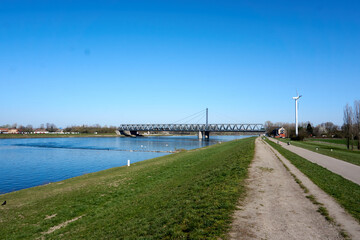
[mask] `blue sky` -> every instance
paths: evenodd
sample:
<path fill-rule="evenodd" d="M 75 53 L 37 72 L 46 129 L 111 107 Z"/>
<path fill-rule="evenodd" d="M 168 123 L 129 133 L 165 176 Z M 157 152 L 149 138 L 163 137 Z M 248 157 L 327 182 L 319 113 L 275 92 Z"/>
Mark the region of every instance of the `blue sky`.
<path fill-rule="evenodd" d="M 2 0 L 0 6 L 0 98 L 1 106 L 0 125 L 10 123 L 39 125 L 48 122 L 63 127 L 75 124 L 118 125 L 122 123 L 171 123 L 209 107 L 210 123 L 263 123 L 268 120 L 275 122 L 294 122 L 294 102 L 291 98 L 296 95 L 296 89 L 304 96 L 300 99 L 299 120 L 317 123 L 329 121 L 342 125 L 343 106 L 360 98 L 360 3 L 356 1 L 266 1 L 28 1 Z"/>

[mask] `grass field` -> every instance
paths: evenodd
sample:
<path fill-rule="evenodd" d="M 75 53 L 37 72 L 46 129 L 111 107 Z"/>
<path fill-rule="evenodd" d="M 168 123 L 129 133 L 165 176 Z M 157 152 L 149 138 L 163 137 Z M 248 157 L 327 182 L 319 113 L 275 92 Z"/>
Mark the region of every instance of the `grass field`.
<path fill-rule="evenodd" d="M 291 143 L 295 146 L 301 147 L 312 151 L 332 157 L 351 163 L 356 165 L 360 165 L 360 151 L 355 151 L 347 150 L 345 145 L 334 144 L 325 142 L 323 143 L 316 141 L 291 141 Z M 281 141 L 285 142 L 289 142 L 289 139 L 278 139 Z"/>
<path fill-rule="evenodd" d="M 0 196 L 0 201 L 7 201 L 6 206 L 0 206 L 0 239 L 134 239 L 217 239 L 226 237 L 231 221 L 231 216 L 236 207 L 239 198 L 243 197 L 245 192 L 243 181 L 247 176 L 248 167 L 253 157 L 255 137 L 215 145 L 205 148 L 188 151 L 136 163 L 128 167 L 120 167 L 78 177 L 59 182 L 6 194 Z"/>
<path fill-rule="evenodd" d="M 336 139 L 326 138 L 307 138 L 306 141 L 316 141 L 330 143 L 335 144 L 339 144 L 347 146 L 346 145 L 346 139 L 338 139 L 334 138 Z M 353 143 L 356 148 L 358 141 L 359 140 L 355 140 L 352 142 L 351 140 L 350 144 Z"/>
<path fill-rule="evenodd" d="M 267 139 L 266 138 L 266 142 L 276 149 L 280 153 L 294 165 L 310 179 L 323 190 L 330 195 L 337 201 L 356 219 L 360 222 L 360 186 L 324 168 L 305 159 L 273 142 Z"/>

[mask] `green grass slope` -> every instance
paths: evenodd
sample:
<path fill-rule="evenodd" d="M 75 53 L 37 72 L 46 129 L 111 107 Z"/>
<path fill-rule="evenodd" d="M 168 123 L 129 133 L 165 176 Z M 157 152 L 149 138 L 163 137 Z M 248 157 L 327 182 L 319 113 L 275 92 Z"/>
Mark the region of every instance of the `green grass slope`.
<path fill-rule="evenodd" d="M 59 182 L 6 194 L 0 196 L 0 201 L 7 200 L 7 204 L 0 207 L 0 239 L 120 239 L 217 239 L 221 237 L 226 237 L 231 221 L 231 215 L 235 209 L 238 199 L 244 195 L 245 191 L 243 181 L 247 175 L 248 167 L 253 157 L 254 151 L 254 138 L 246 138 L 209 147 L 170 155 L 133 164 L 129 167 L 120 167 L 82 176 Z"/>

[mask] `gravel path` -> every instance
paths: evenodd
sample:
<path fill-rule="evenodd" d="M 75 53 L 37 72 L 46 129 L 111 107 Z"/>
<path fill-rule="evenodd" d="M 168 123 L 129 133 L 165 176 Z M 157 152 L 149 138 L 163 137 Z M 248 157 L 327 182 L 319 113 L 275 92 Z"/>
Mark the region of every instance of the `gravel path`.
<path fill-rule="evenodd" d="M 279 142 L 280 145 L 286 149 L 291 151 L 302 157 L 323 167 L 335 173 L 340 175 L 349 180 L 360 185 L 360 166 L 355 165 L 341 160 L 337 159 L 321 154 L 299 147 L 291 145 L 286 145 L 288 144 L 276 140 L 272 138 L 268 138 L 274 142 Z"/>
<path fill-rule="evenodd" d="M 318 206 L 314 204 L 305 196 L 311 194 L 317 195 L 312 192 L 305 194 L 304 192 L 285 168 L 268 145 L 263 142 L 258 138 L 256 141 L 256 147 L 254 160 L 249 170 L 248 189 L 248 194 L 239 210 L 235 211 L 233 224 L 229 234 L 231 239 L 337 239 L 343 239 L 339 233 L 339 228 L 325 220 L 325 218 L 317 212 Z M 355 228 L 359 225 L 355 221 Z M 282 159 L 288 166 L 289 163 Z"/>

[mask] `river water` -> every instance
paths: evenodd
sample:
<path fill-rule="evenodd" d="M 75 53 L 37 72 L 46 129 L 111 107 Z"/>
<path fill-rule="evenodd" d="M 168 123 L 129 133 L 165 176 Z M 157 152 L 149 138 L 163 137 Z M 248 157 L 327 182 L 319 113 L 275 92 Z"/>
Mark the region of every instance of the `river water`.
<path fill-rule="evenodd" d="M 189 150 L 236 139 L 243 138 L 249 136 L 211 136 L 210 141 L 199 141 L 196 136 L 162 136 L 156 137 L 120 138 L 121 137 L 95 138 L 44 138 L 22 139 L 0 139 L 0 194 L 63 180 L 69 178 L 114 167 L 122 166 L 126 165 L 128 159 L 132 163 L 165 155 L 169 154 L 177 149 L 185 149 Z"/>

